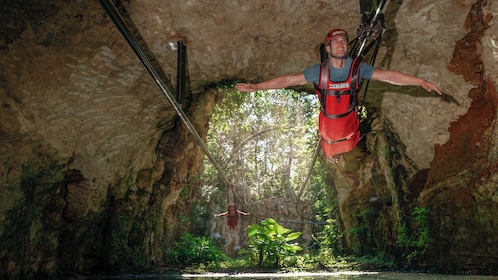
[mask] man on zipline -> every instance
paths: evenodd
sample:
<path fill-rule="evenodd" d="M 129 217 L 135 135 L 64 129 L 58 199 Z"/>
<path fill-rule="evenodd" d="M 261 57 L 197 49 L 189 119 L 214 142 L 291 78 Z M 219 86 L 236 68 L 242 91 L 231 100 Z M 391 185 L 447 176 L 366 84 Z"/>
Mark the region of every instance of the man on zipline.
<path fill-rule="evenodd" d="M 227 224 L 229 227 L 229 229 L 233 230 L 237 224 L 239 215 L 243 215 L 246 216 L 250 215 L 250 213 L 246 213 L 238 210 L 235 204 L 229 203 L 227 211 L 219 214 L 214 214 L 214 218 L 215 217 L 227 216 Z"/>
<path fill-rule="evenodd" d="M 254 84 L 246 83 L 239 83 L 234 87 L 240 91 L 251 92 L 259 90 L 278 89 L 305 84 L 312 81 L 320 101 L 321 109 L 319 116 L 319 128 L 322 150 L 329 161 L 334 162 L 340 159 L 340 155 L 353 149 L 360 139 L 359 126 L 360 121 L 357 112 L 359 90 L 363 79 L 377 80 L 396 85 L 409 85 L 420 86 L 430 92 L 434 90 L 441 95 L 441 90 L 432 82 L 397 71 L 379 69 L 362 62 L 358 59 L 348 57 L 348 35 L 346 31 L 337 27 L 328 33 L 325 39 L 325 48 L 330 58 L 324 61 L 295 74 L 277 77 L 263 82 Z"/>

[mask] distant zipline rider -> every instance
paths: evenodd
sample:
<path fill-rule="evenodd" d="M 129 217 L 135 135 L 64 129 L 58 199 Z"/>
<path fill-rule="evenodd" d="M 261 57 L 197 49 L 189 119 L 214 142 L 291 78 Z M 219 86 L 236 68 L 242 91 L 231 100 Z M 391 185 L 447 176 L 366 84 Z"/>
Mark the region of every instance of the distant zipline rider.
<path fill-rule="evenodd" d="M 420 86 L 430 92 L 434 90 L 441 95 L 441 90 L 432 82 L 397 71 L 379 69 L 362 62 L 360 57 L 348 58 L 348 34 L 344 29 L 334 28 L 325 36 L 325 48 L 329 57 L 324 61 L 295 74 L 277 77 L 263 82 L 254 84 L 246 83 L 240 83 L 235 86 L 239 91 L 250 92 L 259 90 L 278 89 L 294 86 L 303 85 L 309 82 L 313 82 L 319 99 L 321 108 L 319 116 L 319 129 L 322 151 L 330 162 L 336 162 L 340 159 L 342 154 L 351 150 L 355 147 L 360 139 L 359 126 L 359 117 L 357 113 L 358 101 L 358 93 L 363 79 L 377 80 L 396 85 L 409 85 Z"/>
<path fill-rule="evenodd" d="M 227 211 L 219 214 L 214 214 L 214 218 L 215 217 L 227 216 L 227 224 L 229 227 L 229 229 L 233 230 L 238 223 L 238 219 L 239 215 L 243 215 L 246 216 L 250 215 L 250 213 L 246 213 L 238 210 L 235 204 L 229 204 L 228 207 Z"/>

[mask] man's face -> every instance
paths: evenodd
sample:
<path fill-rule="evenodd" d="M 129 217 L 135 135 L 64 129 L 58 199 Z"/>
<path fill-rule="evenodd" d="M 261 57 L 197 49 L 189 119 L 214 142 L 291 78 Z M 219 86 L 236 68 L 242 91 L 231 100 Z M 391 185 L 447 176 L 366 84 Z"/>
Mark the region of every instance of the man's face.
<path fill-rule="evenodd" d="M 327 51 L 333 55 L 336 56 L 341 57 L 347 54 L 348 48 L 348 42 L 346 37 L 344 36 L 337 36 L 333 38 L 332 38 L 329 43 L 327 47 Z"/>

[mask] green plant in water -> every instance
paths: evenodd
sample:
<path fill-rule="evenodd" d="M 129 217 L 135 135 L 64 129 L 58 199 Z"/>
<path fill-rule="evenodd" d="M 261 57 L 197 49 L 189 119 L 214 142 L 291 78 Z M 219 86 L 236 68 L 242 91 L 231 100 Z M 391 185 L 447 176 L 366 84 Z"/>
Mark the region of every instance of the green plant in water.
<path fill-rule="evenodd" d="M 411 213 L 418 224 L 418 227 L 414 233 L 410 234 L 405 222 L 401 227 L 398 232 L 399 237 L 398 238 L 397 244 L 405 247 L 409 253 L 406 257 L 409 263 L 417 256 L 422 255 L 431 247 L 435 240 L 430 236 L 430 230 L 428 218 L 428 210 L 424 207 L 415 207 L 414 211 Z"/>
<path fill-rule="evenodd" d="M 243 249 L 238 252 L 241 254 L 249 253 L 253 258 L 257 258 L 259 267 L 263 264 L 276 267 L 280 266 L 280 260 L 285 256 L 292 255 L 303 248 L 295 243 L 289 243 L 301 236 L 302 232 L 294 232 L 278 224 L 274 219 L 269 218 L 262 221 L 261 225 L 257 224 L 252 224 L 247 227 L 247 233 L 249 240 L 249 250 Z"/>

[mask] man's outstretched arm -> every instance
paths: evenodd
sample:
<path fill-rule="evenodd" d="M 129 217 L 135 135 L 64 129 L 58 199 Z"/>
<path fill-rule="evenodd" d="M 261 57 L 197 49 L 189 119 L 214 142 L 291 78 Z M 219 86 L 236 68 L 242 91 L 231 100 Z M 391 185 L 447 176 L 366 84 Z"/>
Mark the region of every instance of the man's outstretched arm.
<path fill-rule="evenodd" d="M 306 80 L 302 72 L 300 72 L 295 74 L 291 75 L 277 77 L 263 82 L 254 84 L 246 83 L 238 83 L 235 87 L 237 90 L 245 92 L 251 92 L 259 90 L 278 89 L 286 88 L 293 86 L 302 85 L 306 83 Z"/>
<path fill-rule="evenodd" d="M 237 210 L 237 213 L 243 215 L 247 216 L 251 214 L 249 212 L 247 213 Z"/>
<path fill-rule="evenodd" d="M 225 216 L 229 213 L 227 212 L 222 212 L 224 213 L 214 214 L 214 217 L 218 217 Z"/>
<path fill-rule="evenodd" d="M 434 91 L 441 95 L 442 93 L 440 89 L 433 83 L 423 79 L 416 77 L 397 71 L 388 70 L 384 70 L 376 68 L 373 73 L 371 80 L 377 80 L 389 83 L 395 85 L 409 85 L 420 86 L 425 89 L 429 92 Z"/>

